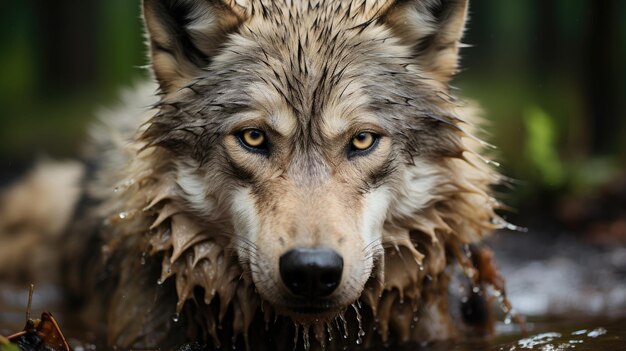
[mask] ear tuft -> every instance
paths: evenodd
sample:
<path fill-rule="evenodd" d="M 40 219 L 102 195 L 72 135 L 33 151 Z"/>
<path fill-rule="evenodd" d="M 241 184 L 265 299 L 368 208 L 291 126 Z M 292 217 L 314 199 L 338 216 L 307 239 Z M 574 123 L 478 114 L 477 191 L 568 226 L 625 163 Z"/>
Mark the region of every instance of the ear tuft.
<path fill-rule="evenodd" d="M 149 39 L 153 70 L 162 90 L 167 93 L 179 88 L 201 73 L 226 39 L 228 34 L 236 29 L 245 19 L 244 0 L 143 0 L 143 12 L 145 24 Z"/>
<path fill-rule="evenodd" d="M 395 34 L 406 44 L 414 48 L 415 55 L 421 68 L 433 78 L 442 83 L 447 84 L 456 72 L 458 64 L 460 41 L 464 32 L 468 9 L 468 0 L 399 0 L 389 11 L 384 18 L 386 23 L 390 26 Z"/>

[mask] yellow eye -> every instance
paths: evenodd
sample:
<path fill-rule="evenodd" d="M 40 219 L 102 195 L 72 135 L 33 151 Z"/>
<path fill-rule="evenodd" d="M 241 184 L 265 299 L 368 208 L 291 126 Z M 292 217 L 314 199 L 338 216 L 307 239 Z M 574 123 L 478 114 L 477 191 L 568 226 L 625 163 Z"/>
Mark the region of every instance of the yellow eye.
<path fill-rule="evenodd" d="M 241 132 L 239 137 L 243 144 L 251 148 L 259 149 L 264 148 L 266 141 L 266 136 L 261 130 L 257 129 L 248 129 Z"/>
<path fill-rule="evenodd" d="M 352 139 L 351 144 L 351 148 L 355 151 L 363 151 L 368 149 L 372 147 L 377 139 L 376 135 L 370 132 L 361 132 Z"/>

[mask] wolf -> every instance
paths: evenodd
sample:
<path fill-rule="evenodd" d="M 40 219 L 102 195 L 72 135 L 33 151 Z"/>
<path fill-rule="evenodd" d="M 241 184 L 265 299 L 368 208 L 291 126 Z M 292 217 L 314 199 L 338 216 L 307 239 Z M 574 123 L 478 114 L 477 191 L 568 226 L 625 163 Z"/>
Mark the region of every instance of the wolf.
<path fill-rule="evenodd" d="M 83 194 L 65 199 L 73 204 L 73 215 L 59 239 L 62 256 L 59 274 L 70 294 L 107 345 L 121 347 L 172 347 L 194 341 L 208 348 L 235 347 L 266 349 L 391 345 L 490 333 L 489 290 L 505 302 L 502 279 L 493 270 L 490 253 L 479 244 L 489 232 L 507 225 L 495 211 L 501 207 L 489 188 L 503 180 L 485 157 L 488 145 L 476 136 L 481 124 L 477 107 L 454 96 L 449 83 L 457 71 L 469 1 L 465 0 L 145 0 L 142 5 L 154 83 L 147 82 L 126 93 L 122 105 L 105 112 L 93 131 L 84 169 L 63 186 Z"/>

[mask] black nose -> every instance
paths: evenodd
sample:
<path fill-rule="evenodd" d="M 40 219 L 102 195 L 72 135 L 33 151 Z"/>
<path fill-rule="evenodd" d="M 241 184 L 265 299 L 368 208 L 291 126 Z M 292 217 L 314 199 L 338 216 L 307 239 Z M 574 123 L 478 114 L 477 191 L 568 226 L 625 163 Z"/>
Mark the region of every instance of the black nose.
<path fill-rule="evenodd" d="M 337 288 L 341 280 L 343 265 L 343 259 L 335 251 L 328 249 L 297 248 L 289 251 L 280 257 L 279 262 L 279 269 L 283 282 L 293 294 L 300 296 L 311 298 L 322 297 L 329 295 Z"/>

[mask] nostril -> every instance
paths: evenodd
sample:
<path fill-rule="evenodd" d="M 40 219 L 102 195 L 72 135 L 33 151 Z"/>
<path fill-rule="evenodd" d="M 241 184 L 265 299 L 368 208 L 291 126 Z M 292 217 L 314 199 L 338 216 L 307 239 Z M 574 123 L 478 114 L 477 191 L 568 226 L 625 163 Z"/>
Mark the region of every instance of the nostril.
<path fill-rule="evenodd" d="M 338 277 L 337 272 L 325 272 L 320 275 L 320 282 L 325 285 L 329 286 L 333 286 L 338 284 L 338 282 L 340 279 L 340 273 Z"/>
<path fill-rule="evenodd" d="M 340 285 L 343 268 L 343 259 L 335 251 L 328 249 L 321 249 L 299 248 L 291 250 L 280 257 L 279 262 L 279 267 L 281 278 L 286 287 L 295 295 L 312 298 L 330 295 Z"/>
<path fill-rule="evenodd" d="M 288 283 L 288 285 L 294 289 L 298 289 L 304 286 L 306 282 L 305 281 L 305 277 L 300 275 L 297 271 L 289 270 L 288 270 L 286 274 L 283 275 L 283 280 Z"/>

